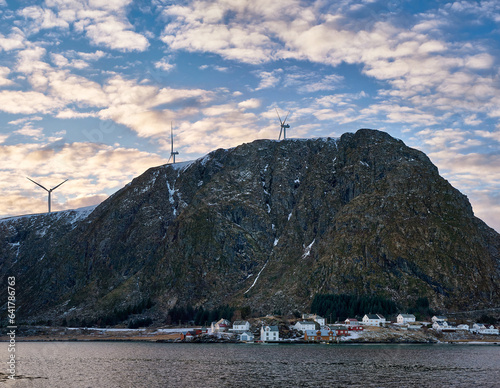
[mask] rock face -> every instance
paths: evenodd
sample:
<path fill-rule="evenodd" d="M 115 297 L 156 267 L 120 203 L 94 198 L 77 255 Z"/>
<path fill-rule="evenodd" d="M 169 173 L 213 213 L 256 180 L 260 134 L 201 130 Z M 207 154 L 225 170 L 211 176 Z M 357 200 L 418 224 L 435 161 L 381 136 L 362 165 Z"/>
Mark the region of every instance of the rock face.
<path fill-rule="evenodd" d="M 89 316 L 132 305 L 150 297 L 159 311 L 181 304 L 210 307 L 226 304 L 245 306 L 264 313 L 278 309 L 285 312 L 307 307 L 316 293 L 382 294 L 404 306 L 419 297 L 428 297 L 434 308 L 453 310 L 489 307 L 500 303 L 500 235 L 476 218 L 466 197 L 444 180 L 426 155 L 379 131 L 363 129 L 354 134 L 348 133 L 339 138 L 276 141 L 260 140 L 228 150 L 217 150 L 194 162 L 151 168 L 96 208 L 90 215 L 64 212 L 0 221 L 1 277 L 17 276 L 19 313 L 26 319 L 73 311 Z"/>

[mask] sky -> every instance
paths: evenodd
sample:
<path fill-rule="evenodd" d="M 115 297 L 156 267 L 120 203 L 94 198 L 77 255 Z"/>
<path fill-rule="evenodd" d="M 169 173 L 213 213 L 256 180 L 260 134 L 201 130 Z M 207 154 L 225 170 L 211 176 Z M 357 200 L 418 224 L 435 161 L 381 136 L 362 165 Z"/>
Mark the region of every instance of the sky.
<path fill-rule="evenodd" d="M 70 179 L 52 193 L 52 211 L 96 205 L 149 168 L 166 163 L 170 155 L 170 126 L 174 129 L 177 161 L 193 160 L 217 148 L 227 148 L 258 139 L 277 139 L 280 134 L 276 108 L 283 119 L 288 112 L 288 138 L 336 137 L 365 127 L 382 130 L 427 154 L 445 178 L 470 199 L 475 215 L 500 232 L 500 1 L 384 1 L 214 0 L 178 1 L 82 0 L 0 1 L 0 217 L 43 212 L 47 211 L 47 193 L 25 178 L 31 178 L 48 188 Z"/>

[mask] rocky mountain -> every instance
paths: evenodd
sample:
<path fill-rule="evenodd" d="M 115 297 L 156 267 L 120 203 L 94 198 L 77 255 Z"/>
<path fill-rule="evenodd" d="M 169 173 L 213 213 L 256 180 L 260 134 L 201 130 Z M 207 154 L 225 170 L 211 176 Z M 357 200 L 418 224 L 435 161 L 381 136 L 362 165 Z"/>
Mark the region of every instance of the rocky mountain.
<path fill-rule="evenodd" d="M 427 156 L 380 131 L 362 129 L 353 134 L 348 132 L 337 139 L 329 138 L 279 141 L 259 140 L 230 149 L 219 149 L 193 162 L 151 168 L 94 209 L 81 212 L 69 211 L 0 220 L 1 280 L 5 285 L 7 276 L 16 276 L 19 313 L 25 320 L 66 315 L 95 316 L 150 300 L 156 315 L 177 305 L 213 307 L 221 305 L 246 306 L 263 313 L 279 309 L 284 312 L 307 309 L 315 294 L 348 293 L 387 296 L 403 307 L 420 297 L 428 297 L 432 307 L 443 310 L 470 309 L 497 306 L 500 301 L 500 235 L 476 217 L 467 198 L 442 178 Z"/>

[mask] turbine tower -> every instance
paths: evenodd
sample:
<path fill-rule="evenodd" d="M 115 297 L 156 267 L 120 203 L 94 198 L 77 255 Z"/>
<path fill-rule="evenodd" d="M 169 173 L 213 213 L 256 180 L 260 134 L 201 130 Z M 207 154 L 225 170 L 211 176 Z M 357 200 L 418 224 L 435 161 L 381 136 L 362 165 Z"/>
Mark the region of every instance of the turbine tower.
<path fill-rule="evenodd" d="M 172 127 L 172 121 L 171 124 L 171 150 L 170 157 L 167 163 L 167 165 L 171 158 L 172 160 L 173 158 L 173 164 L 175 164 L 175 155 L 177 155 L 180 153 L 176 151 L 174 151 L 173 128 Z"/>
<path fill-rule="evenodd" d="M 51 192 L 60 186 L 68 180 L 69 179 L 67 179 L 56 186 L 50 189 L 45 188 L 45 187 L 38 183 L 28 177 L 25 177 L 29 180 L 42 188 L 48 192 L 48 213 L 51 213 Z"/>
<path fill-rule="evenodd" d="M 281 135 L 283 132 L 283 138 L 285 141 L 286 137 L 286 129 L 291 127 L 289 124 L 286 124 L 286 120 L 290 112 L 290 110 L 283 121 L 281 119 L 277 109 L 275 107 L 280 123 L 280 131 L 279 140 L 281 139 Z"/>

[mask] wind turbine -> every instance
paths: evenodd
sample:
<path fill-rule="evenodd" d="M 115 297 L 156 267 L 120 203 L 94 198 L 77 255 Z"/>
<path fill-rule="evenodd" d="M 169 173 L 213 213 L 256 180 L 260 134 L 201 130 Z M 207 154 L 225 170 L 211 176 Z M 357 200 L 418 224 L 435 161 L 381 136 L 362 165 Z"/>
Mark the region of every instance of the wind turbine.
<path fill-rule="evenodd" d="M 286 129 L 291 127 L 290 126 L 290 125 L 285 123 L 290 111 L 287 114 L 284 120 L 282 121 L 278 112 L 276 108 L 275 109 L 277 114 L 280 122 L 280 131 L 279 140 L 281 139 L 281 135 L 283 132 L 283 138 L 285 141 L 286 137 Z"/>
<path fill-rule="evenodd" d="M 42 188 L 48 192 L 48 213 L 51 213 L 51 192 L 60 186 L 68 180 L 69 179 L 67 179 L 56 186 L 50 189 L 50 190 L 46 188 L 40 184 L 31 179 L 27 177 L 25 177 L 29 180 Z"/>
<path fill-rule="evenodd" d="M 172 121 L 171 123 L 171 150 L 170 157 L 167 163 L 173 158 L 173 164 L 175 164 L 175 155 L 177 155 L 180 153 L 176 151 L 174 151 L 173 128 L 172 127 Z"/>

